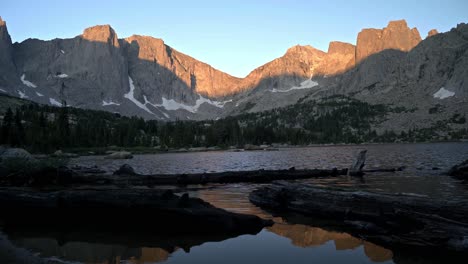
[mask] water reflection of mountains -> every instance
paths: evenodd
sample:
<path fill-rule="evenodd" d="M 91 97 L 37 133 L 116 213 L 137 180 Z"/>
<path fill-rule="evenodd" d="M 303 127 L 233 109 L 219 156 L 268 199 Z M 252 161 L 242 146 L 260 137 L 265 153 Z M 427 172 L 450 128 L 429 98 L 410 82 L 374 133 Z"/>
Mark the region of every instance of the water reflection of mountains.
<path fill-rule="evenodd" d="M 309 247 L 321 246 L 330 241 L 334 242 L 336 250 L 349 250 L 358 248 L 360 246 L 364 246 L 364 252 L 371 261 L 378 262 L 382 262 L 392 260 L 393 255 L 392 251 L 374 244 L 352 236 L 347 233 L 328 231 L 324 229 L 304 224 L 293 224 L 287 223 L 280 217 L 275 217 L 255 206 L 249 202 L 247 196 L 254 187 L 249 185 L 240 185 L 233 188 L 228 187 L 200 190 L 196 195 L 200 198 L 218 207 L 224 208 L 234 212 L 252 214 L 264 218 L 269 218 L 274 220 L 276 224 L 266 229 L 276 234 L 290 239 L 293 245 L 304 248 Z M 303 221 L 307 222 L 307 218 L 298 217 L 296 216 L 289 219 L 293 223 L 300 223 Z"/>
<path fill-rule="evenodd" d="M 31 229 L 29 230 L 4 230 L 8 237 L 16 246 L 28 249 L 35 253 L 39 253 L 41 257 L 47 258 L 56 257 L 68 261 L 88 263 L 120 263 L 124 260 L 129 263 L 137 263 L 159 262 L 167 260 L 170 255 L 179 250 L 183 250 L 189 252 L 192 247 L 200 245 L 206 242 L 219 242 L 230 238 L 233 236 L 223 235 L 196 235 L 165 234 L 121 232 L 117 230 L 113 233 L 106 232 L 98 233 L 95 230 L 88 232 L 81 230 L 78 232 L 48 231 Z"/>
<path fill-rule="evenodd" d="M 367 257 L 374 262 L 382 262 L 391 260 L 393 256 L 392 251 L 389 250 L 374 244 L 354 237 L 346 233 L 342 233 L 329 231 L 320 228 L 297 224 L 276 224 L 273 226 L 268 228 L 271 232 L 290 239 L 295 246 L 302 247 L 311 247 L 320 246 L 330 241 L 334 242 L 336 250 L 351 250 L 362 246 L 364 247 L 364 251 Z"/>
<path fill-rule="evenodd" d="M 57 257 L 68 261 L 97 264 L 97 263 L 116 264 L 120 263 L 125 260 L 127 263 L 138 264 L 142 263 L 159 262 L 167 260 L 171 253 L 167 249 L 146 247 L 136 248 L 128 247 L 121 245 L 104 244 L 83 242 L 68 242 L 64 245 L 60 245 L 57 240 L 49 238 L 25 238 L 16 240 L 14 242 L 17 246 L 26 248 L 34 252 L 39 252 L 41 256 L 46 258 Z M 172 251 L 178 250 L 176 247 Z"/>

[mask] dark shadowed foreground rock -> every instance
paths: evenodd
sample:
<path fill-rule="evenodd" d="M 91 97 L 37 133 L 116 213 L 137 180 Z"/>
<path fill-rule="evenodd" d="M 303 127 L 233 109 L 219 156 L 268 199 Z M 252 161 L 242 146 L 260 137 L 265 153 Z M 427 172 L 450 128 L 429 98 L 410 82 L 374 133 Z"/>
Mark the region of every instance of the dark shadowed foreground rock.
<path fill-rule="evenodd" d="M 337 221 L 344 230 L 376 243 L 392 248 L 407 248 L 411 247 L 418 248 L 464 252 L 468 252 L 468 206 L 460 202 L 443 202 L 419 197 L 404 195 L 375 193 L 352 190 L 313 187 L 309 185 L 289 183 L 277 183 L 270 186 L 260 188 L 252 192 L 249 200 L 256 205 L 282 212 L 295 212 L 310 216 Z"/>
<path fill-rule="evenodd" d="M 149 232 L 177 234 L 227 234 L 231 235 L 254 234 L 272 223 L 255 216 L 232 213 L 215 207 L 200 199 L 187 197 L 183 199 L 170 191 L 152 190 L 113 189 L 97 190 L 72 190 L 48 192 L 9 188 L 0 190 L 0 209 L 3 213 L 0 217 L 6 229 L 13 227 L 24 227 L 57 228 L 61 227 L 77 230 L 88 230 L 95 227 L 99 230 L 116 231 L 129 229 L 135 231 L 140 229 Z"/>
<path fill-rule="evenodd" d="M 465 161 L 458 165 L 453 166 L 449 171 L 448 173 L 449 175 L 459 179 L 466 180 L 468 180 L 468 160 Z"/>

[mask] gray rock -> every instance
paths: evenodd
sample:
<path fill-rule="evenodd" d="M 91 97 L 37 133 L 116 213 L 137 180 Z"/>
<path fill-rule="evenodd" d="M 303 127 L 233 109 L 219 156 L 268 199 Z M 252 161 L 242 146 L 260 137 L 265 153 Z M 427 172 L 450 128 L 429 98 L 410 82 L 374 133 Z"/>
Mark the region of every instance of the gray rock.
<path fill-rule="evenodd" d="M 35 160 L 33 156 L 27 151 L 23 149 L 19 148 L 7 148 L 0 156 L 1 160 L 14 159 L 21 159 L 29 161 L 33 161 Z"/>
<path fill-rule="evenodd" d="M 464 180 L 468 180 L 468 159 L 460 164 L 454 166 L 448 171 L 448 175 L 452 176 L 456 178 Z"/>
<path fill-rule="evenodd" d="M 136 175 L 135 171 L 134 170 L 130 165 L 126 164 L 123 164 L 118 170 L 113 173 L 115 175 Z"/>

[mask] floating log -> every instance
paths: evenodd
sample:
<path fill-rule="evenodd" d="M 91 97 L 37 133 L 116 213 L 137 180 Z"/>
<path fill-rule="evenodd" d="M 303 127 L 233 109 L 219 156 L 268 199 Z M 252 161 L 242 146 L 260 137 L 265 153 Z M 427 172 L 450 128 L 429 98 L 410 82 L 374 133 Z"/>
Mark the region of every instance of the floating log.
<path fill-rule="evenodd" d="M 358 190 L 333 188 L 322 188 L 304 184 L 279 182 L 272 185 L 260 188 L 252 192 L 249 197 L 251 202 L 258 206 L 275 210 L 281 213 L 295 212 L 318 218 L 331 219 L 338 222 L 348 232 L 359 236 L 372 242 L 389 247 L 417 247 L 427 249 L 468 252 L 468 207 L 464 202 L 448 201 L 439 201 L 412 195 L 377 193 Z"/>

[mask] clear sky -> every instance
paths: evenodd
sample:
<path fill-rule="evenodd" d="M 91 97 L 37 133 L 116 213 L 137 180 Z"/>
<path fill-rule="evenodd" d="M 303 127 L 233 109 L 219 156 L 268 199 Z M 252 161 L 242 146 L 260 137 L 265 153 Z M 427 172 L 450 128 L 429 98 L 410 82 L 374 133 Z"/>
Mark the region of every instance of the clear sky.
<path fill-rule="evenodd" d="M 0 0 L 0 15 L 6 21 L 13 41 L 22 41 L 28 38 L 50 39 L 57 38 L 69 38 L 81 34 L 84 28 L 99 24 L 110 24 L 121 38 L 135 34 L 148 35 L 163 39 L 167 44 L 180 51 L 212 65 L 216 68 L 242 78 L 255 68 L 284 54 L 287 49 L 295 44 L 308 45 L 326 51 L 330 41 L 337 40 L 355 44 L 357 33 L 363 28 L 384 28 L 390 20 L 405 19 L 410 27 L 417 27 L 424 38 L 432 27 L 443 33 L 461 22 L 468 23 L 468 0 L 446 0 L 442 1 L 430 0 L 389 0 L 385 1 L 375 0 L 364 1 L 338 0 L 319 1 L 307 0 L 240 0 L 236 1 L 222 0 L 193 0 L 189 1 L 173 0 L 128 0 L 124 1 L 86 0 L 71 1 L 57 0 Z"/>

